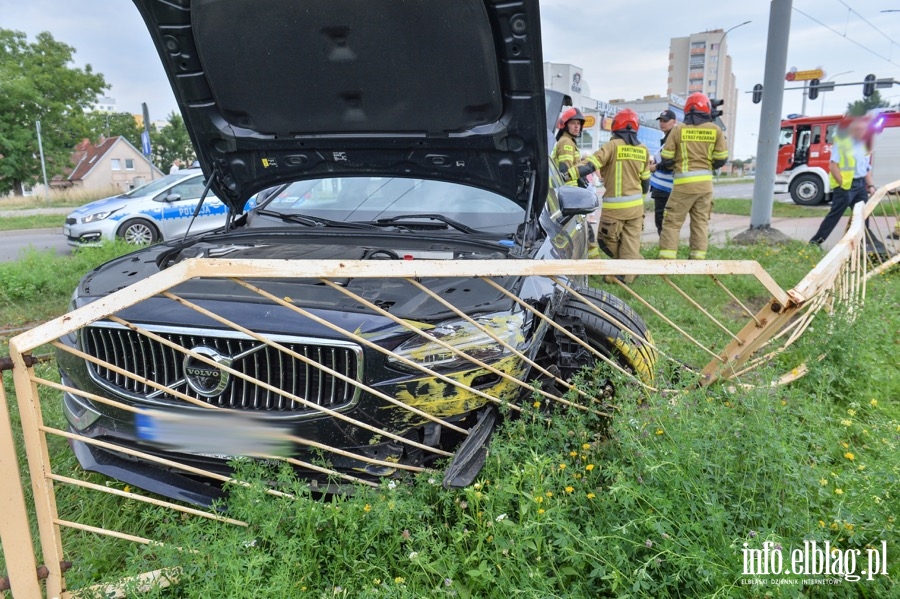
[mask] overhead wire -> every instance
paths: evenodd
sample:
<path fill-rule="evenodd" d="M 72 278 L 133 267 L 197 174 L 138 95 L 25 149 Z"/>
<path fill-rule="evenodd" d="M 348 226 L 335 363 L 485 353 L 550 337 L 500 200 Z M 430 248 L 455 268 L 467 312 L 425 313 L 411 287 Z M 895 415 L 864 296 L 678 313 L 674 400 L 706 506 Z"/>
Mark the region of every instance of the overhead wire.
<path fill-rule="evenodd" d="M 844 0 L 838 0 L 841 4 L 847 8 L 849 12 L 855 15 L 886 39 L 889 41 L 892 46 L 897 45 L 893 38 L 884 32 L 868 20 L 868 19 L 858 12 Z"/>
<path fill-rule="evenodd" d="M 897 67 L 900 67 L 898 63 L 893 61 L 890 56 L 885 56 L 878 52 L 851 38 L 837 30 L 833 27 L 825 23 L 800 9 L 793 7 L 794 11 L 806 17 L 821 26 L 836 34 L 871 54 Z"/>

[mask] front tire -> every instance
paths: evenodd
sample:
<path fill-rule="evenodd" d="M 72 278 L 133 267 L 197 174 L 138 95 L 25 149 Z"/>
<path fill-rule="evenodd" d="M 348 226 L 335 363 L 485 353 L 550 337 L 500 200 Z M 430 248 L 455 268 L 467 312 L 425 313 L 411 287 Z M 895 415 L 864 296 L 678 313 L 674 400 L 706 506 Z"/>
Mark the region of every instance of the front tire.
<path fill-rule="evenodd" d="M 790 191 L 791 197 L 796 204 L 804 206 L 815 206 L 821 204 L 825 200 L 826 190 L 821 178 L 814 174 L 809 173 L 800 175 L 793 180 L 790 186 Z"/>
<path fill-rule="evenodd" d="M 122 224 L 117 231 L 117 237 L 132 245 L 147 245 L 155 243 L 159 240 L 159 232 L 155 225 L 149 221 L 144 219 L 131 219 Z"/>
<path fill-rule="evenodd" d="M 556 315 L 556 321 L 570 332 L 583 339 L 594 349 L 613 360 L 624 369 L 633 373 L 643 382 L 649 383 L 654 379 L 656 363 L 658 355 L 653 346 L 653 340 L 645 322 L 634 310 L 619 298 L 600 289 L 578 289 L 579 294 L 608 316 L 603 316 L 577 297 L 569 297 Z M 570 376 L 582 368 L 593 364 L 595 356 L 583 348 L 576 354 L 579 358 L 573 359 L 572 350 L 567 352 L 560 346 L 566 341 L 575 346 L 573 341 L 558 333 L 559 352 L 558 358 L 566 357 L 566 364 L 557 364 L 563 374 Z"/>

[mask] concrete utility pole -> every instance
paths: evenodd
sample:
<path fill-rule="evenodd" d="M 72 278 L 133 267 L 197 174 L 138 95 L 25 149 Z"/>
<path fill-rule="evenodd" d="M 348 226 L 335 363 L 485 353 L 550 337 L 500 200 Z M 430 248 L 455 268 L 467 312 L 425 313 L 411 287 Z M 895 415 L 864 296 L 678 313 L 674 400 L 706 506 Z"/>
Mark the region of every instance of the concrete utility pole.
<path fill-rule="evenodd" d="M 50 198 L 49 193 L 49 188 L 47 176 L 45 159 L 42 145 L 41 124 L 39 120 L 36 123 L 36 128 L 37 138 L 43 178 L 45 200 L 49 203 Z"/>
<path fill-rule="evenodd" d="M 784 78 L 787 67 L 787 57 L 792 11 L 792 0 L 771 0 L 765 66 L 764 84 L 758 140 L 757 159 L 757 167 L 751 213 L 750 230 L 735 237 L 736 242 L 754 243 L 762 236 L 769 241 L 781 241 L 784 236 L 771 228 L 771 222 L 774 197 L 774 188 L 781 117 L 783 108 Z"/>

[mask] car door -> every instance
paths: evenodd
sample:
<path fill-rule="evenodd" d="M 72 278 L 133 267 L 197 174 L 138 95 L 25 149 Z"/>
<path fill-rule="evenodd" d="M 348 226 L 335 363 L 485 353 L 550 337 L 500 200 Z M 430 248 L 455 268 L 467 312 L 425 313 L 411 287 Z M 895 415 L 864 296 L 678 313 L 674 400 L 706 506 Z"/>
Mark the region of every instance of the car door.
<path fill-rule="evenodd" d="M 198 215 L 191 225 L 191 220 L 205 186 L 202 174 L 185 179 L 165 192 L 162 225 L 163 239 L 169 239 L 183 236 L 190 229 L 189 233 L 199 233 L 215 229 L 224 225 L 225 221 L 226 207 L 212 192 L 208 194 Z"/>

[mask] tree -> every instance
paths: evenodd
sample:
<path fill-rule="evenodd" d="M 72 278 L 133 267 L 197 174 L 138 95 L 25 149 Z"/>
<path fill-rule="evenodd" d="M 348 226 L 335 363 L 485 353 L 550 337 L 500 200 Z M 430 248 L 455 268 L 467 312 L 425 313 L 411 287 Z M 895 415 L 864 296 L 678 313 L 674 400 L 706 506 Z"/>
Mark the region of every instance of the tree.
<path fill-rule="evenodd" d="M 879 91 L 875 90 L 871 96 L 848 104 L 847 109 L 847 114 L 854 116 L 864 116 L 869 110 L 881 108 L 885 108 L 889 106 L 889 102 L 882 99 Z"/>
<path fill-rule="evenodd" d="M 732 169 L 732 175 L 736 170 L 740 170 L 740 175 L 743 177 L 745 164 L 743 160 L 739 159 L 735 159 L 731 161 Z"/>
<path fill-rule="evenodd" d="M 22 194 L 23 185 L 37 183 L 41 172 L 35 122 L 41 120 L 43 149 L 46 159 L 48 177 L 63 173 L 70 164 L 70 155 L 73 147 L 80 139 L 78 129 L 71 126 L 108 86 L 101 74 L 94 72 L 89 64 L 82 68 L 72 66 L 73 48 L 54 39 L 50 33 L 44 32 L 37 35 L 34 42 L 29 43 L 24 33 L 0 28 L 0 157 L 0 194 L 12 191 L 17 194 Z"/>
<path fill-rule="evenodd" d="M 196 158 L 196 154 L 183 120 L 180 114 L 173 112 L 168 115 L 166 125 L 157 132 L 151 132 L 151 140 L 154 164 L 165 173 L 176 159 L 180 160 L 184 165 L 190 165 Z"/>
<path fill-rule="evenodd" d="M 141 135 L 142 129 L 137 123 L 133 114 L 125 112 L 120 113 L 98 112 L 87 112 L 73 120 L 72 129 L 79 131 L 79 135 L 96 143 L 101 136 L 107 138 L 122 136 L 139 150 L 141 146 Z"/>

